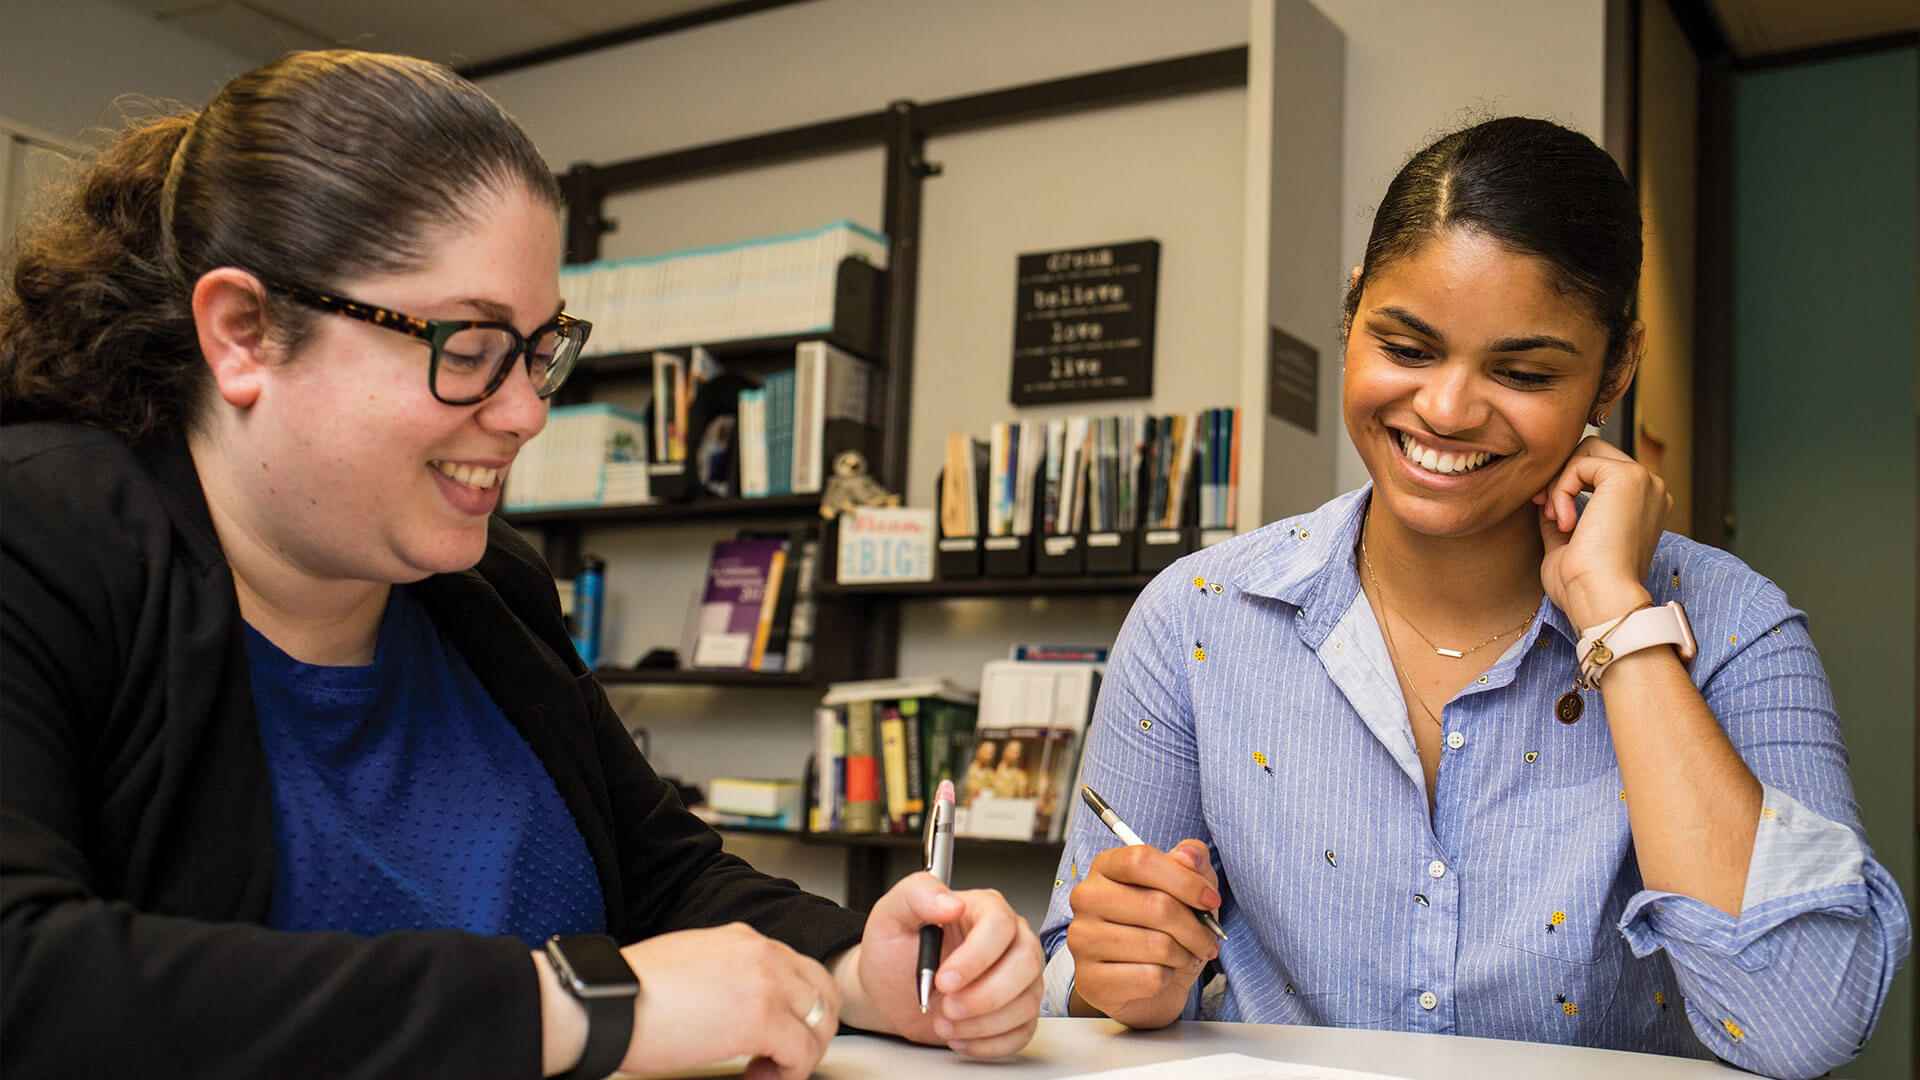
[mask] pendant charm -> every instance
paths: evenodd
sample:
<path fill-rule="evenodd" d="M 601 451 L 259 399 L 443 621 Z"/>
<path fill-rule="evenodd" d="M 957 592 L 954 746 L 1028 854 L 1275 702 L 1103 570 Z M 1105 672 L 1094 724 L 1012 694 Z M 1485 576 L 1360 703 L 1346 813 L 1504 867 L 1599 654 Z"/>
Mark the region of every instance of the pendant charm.
<path fill-rule="evenodd" d="M 1579 720 L 1584 710 L 1583 700 L 1577 691 L 1569 691 L 1558 699 L 1555 710 L 1557 718 L 1561 723 L 1571 725 Z"/>
<path fill-rule="evenodd" d="M 1464 654 L 1462 651 L 1441 647 L 1436 647 L 1435 650 L 1438 655 L 1454 659 L 1458 659 L 1463 658 Z"/>

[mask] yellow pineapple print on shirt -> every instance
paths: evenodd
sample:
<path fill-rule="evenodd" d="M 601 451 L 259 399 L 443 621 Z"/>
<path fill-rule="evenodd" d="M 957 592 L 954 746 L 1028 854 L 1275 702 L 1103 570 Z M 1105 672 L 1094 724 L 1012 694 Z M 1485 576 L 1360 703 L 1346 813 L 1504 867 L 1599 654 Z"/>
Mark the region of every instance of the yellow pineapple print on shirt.
<path fill-rule="evenodd" d="M 1721 1021 L 1721 1025 L 1731 1039 L 1737 1042 L 1743 1041 L 1745 1033 L 1743 1027 L 1728 1016 Z"/>
<path fill-rule="evenodd" d="M 1546 926 L 1546 932 L 1550 934 L 1555 933 L 1557 928 L 1565 923 L 1566 917 L 1564 911 L 1555 910 L 1552 914 Z"/>
<path fill-rule="evenodd" d="M 1261 751 L 1252 751 L 1252 759 L 1254 763 L 1265 771 L 1270 776 L 1274 775 L 1273 769 L 1265 753 Z"/>

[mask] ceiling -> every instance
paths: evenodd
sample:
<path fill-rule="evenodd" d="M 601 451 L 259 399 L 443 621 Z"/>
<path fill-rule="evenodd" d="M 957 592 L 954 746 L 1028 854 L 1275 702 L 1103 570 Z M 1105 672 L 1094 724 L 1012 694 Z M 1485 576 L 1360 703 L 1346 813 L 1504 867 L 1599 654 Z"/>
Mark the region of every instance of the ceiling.
<path fill-rule="evenodd" d="M 344 46 L 414 55 L 459 67 L 494 60 L 611 31 L 621 30 L 706 9 L 730 6 L 730 0 L 379 0 L 174 0 L 118 0 L 119 5 L 152 15 L 165 25 L 222 47 L 253 63 L 264 63 L 290 50 Z"/>
<path fill-rule="evenodd" d="M 705 10 L 733 6 L 730 0 L 326 0 L 117 0 L 122 6 L 141 11 L 176 29 L 218 45 L 254 63 L 263 63 L 293 49 L 346 46 L 411 54 L 462 67 Z M 1737 58 L 1746 59 L 1920 30 L 1920 3 L 1911 0 L 1709 0 Z"/>
<path fill-rule="evenodd" d="M 1920 32 L 1920 1 L 1901 0 L 1712 0 L 1711 7 L 1736 57 L 1742 60 L 1911 32 Z"/>

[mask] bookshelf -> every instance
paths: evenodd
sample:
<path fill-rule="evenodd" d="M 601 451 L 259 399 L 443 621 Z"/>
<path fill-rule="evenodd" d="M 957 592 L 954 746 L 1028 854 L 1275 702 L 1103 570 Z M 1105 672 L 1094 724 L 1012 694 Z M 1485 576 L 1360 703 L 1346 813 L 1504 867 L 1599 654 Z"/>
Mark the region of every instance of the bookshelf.
<path fill-rule="evenodd" d="M 727 669 L 654 669 L 598 668 L 595 677 L 605 686 L 672 686 L 788 690 L 824 688 L 829 680 L 814 672 L 763 672 Z"/>
<path fill-rule="evenodd" d="M 527 511 L 502 514 L 507 521 L 517 527 L 536 527 L 551 529 L 558 527 L 619 526 L 629 527 L 670 526 L 706 521 L 803 520 L 817 516 L 820 501 L 817 493 L 756 498 L 708 498 L 682 502 L 658 502 L 638 505 Z"/>
<path fill-rule="evenodd" d="M 892 598 L 897 599 L 1012 598 L 1076 595 L 1100 595 L 1129 596 L 1136 594 L 1152 580 L 1153 574 L 1127 574 L 1123 575 L 1064 577 L 982 578 L 848 585 L 826 582 L 816 584 L 816 596 L 844 598 Z"/>
<path fill-rule="evenodd" d="M 835 326 L 805 339 L 822 338 L 879 366 L 881 446 L 870 474 L 909 503 L 908 419 L 911 415 L 924 182 L 942 171 L 925 153 L 927 139 L 1155 98 L 1248 87 L 1251 51 L 1242 46 L 1059 78 L 924 103 L 902 99 L 870 112 L 611 163 L 575 165 L 560 178 L 567 209 L 566 246 L 570 263 L 598 260 L 603 236 L 619 226 L 605 211 L 608 198 L 722 173 L 881 148 L 885 198 L 879 228 L 890 242 L 886 271 L 842 262 L 836 282 Z M 847 587 L 828 584 L 824 572 L 815 587 L 820 613 L 849 619 L 839 630 L 816 627 L 816 671 L 827 671 L 819 645 L 839 641 L 850 669 L 835 678 L 882 678 L 896 672 L 902 604 L 925 599 L 1131 595 L 1145 585 L 1152 575 L 965 580 Z M 812 515 L 815 505 L 793 499 L 707 500 L 613 510 L 557 511 L 509 516 L 511 523 L 544 529 L 549 563 L 565 575 L 578 566 L 581 531 Z M 894 848 L 919 846 L 918 836 L 775 833 L 728 830 L 844 850 L 848 906 L 867 909 L 892 883 L 889 873 Z M 717 672 L 619 671 L 602 676 L 611 684 L 802 688 L 825 682 L 816 676 Z M 628 354 L 590 357 L 563 394 L 564 403 L 590 399 L 596 385 L 650 376 L 652 355 Z M 790 357 L 799 336 L 728 342 L 697 342 L 731 368 L 754 373 Z M 998 852 L 1059 850 L 1057 843 L 963 840 L 963 845 Z"/>
<path fill-rule="evenodd" d="M 774 830 L 726 825 L 712 825 L 716 831 L 728 834 L 783 839 L 816 846 L 871 849 L 922 848 L 922 839 L 917 835 L 890 833 L 846 833 L 832 832 L 818 833 Z M 1050 851 L 1056 854 L 1064 849 L 1063 842 L 1045 841 L 1028 841 L 965 836 L 955 836 L 957 849 L 993 852 Z"/>

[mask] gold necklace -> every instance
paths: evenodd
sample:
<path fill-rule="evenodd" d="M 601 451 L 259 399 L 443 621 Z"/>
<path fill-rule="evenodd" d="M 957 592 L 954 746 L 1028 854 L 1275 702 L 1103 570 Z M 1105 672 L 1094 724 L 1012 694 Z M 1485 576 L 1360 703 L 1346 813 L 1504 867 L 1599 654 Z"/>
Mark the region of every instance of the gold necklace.
<path fill-rule="evenodd" d="M 1379 594 L 1382 617 L 1379 621 L 1388 650 L 1390 659 L 1397 674 L 1403 671 L 1393 640 L 1384 596 L 1376 579 L 1373 581 L 1375 592 Z M 1444 724 L 1427 704 L 1408 674 L 1404 686 L 1436 727 L 1444 732 Z"/>
<path fill-rule="evenodd" d="M 1523 629 L 1532 623 L 1533 617 L 1531 613 L 1517 625 L 1497 633 L 1464 651 L 1440 646 L 1421 631 L 1402 613 L 1401 618 L 1437 655 L 1457 660 L 1462 659 L 1499 639 Z M 1384 593 L 1371 563 L 1363 535 L 1359 545 L 1368 576 L 1381 599 L 1382 605 L 1386 604 Z"/>

